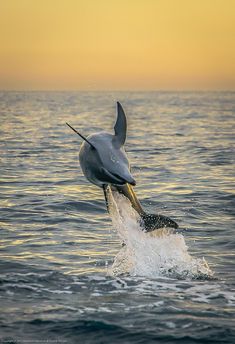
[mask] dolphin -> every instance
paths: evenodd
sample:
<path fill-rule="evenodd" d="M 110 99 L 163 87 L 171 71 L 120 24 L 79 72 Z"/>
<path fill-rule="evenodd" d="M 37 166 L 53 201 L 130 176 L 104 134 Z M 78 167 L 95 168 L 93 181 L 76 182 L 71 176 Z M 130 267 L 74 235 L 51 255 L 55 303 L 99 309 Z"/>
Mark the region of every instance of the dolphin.
<path fill-rule="evenodd" d="M 126 139 L 127 127 L 127 121 L 125 113 L 121 104 L 117 101 L 117 118 L 114 127 L 114 134 L 103 132 L 96 133 L 85 137 L 70 125 L 71 124 L 66 123 L 70 128 L 80 136 L 83 140 L 79 153 L 79 161 L 84 175 L 90 182 L 103 189 L 105 199 L 108 212 L 109 212 L 108 193 L 108 189 L 112 192 L 118 192 L 128 198 L 133 208 L 140 215 L 140 224 L 142 229 L 147 232 L 150 232 L 160 228 L 168 227 L 177 229 L 178 225 L 175 221 L 163 215 L 146 213 L 142 207 L 133 189 L 136 184 L 136 182 L 130 171 L 130 165 L 124 147 Z"/>

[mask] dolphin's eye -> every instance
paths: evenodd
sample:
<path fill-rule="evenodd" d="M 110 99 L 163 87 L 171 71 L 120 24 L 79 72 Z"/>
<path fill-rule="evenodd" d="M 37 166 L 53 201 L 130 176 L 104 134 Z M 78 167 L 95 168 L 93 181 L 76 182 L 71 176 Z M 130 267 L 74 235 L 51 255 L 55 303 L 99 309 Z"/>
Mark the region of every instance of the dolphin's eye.
<path fill-rule="evenodd" d="M 119 163 L 119 159 L 118 161 L 117 158 L 114 156 L 116 155 L 111 154 L 110 157 L 111 161 L 115 163 Z"/>

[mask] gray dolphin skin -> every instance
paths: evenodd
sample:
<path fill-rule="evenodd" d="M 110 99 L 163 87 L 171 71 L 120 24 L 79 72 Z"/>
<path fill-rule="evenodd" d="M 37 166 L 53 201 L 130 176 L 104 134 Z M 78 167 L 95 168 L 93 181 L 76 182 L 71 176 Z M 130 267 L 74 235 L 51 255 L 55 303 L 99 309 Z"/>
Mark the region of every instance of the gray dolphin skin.
<path fill-rule="evenodd" d="M 149 232 L 160 228 L 169 227 L 177 229 L 178 227 L 177 223 L 166 216 L 155 214 L 149 214 L 144 211 L 132 187 L 136 185 L 136 183 L 130 171 L 130 165 L 126 154 L 124 148 L 126 138 L 127 126 L 127 121 L 125 113 L 120 103 L 117 101 L 117 119 L 114 128 L 114 134 L 103 132 L 98 133 L 85 137 L 72 127 L 70 124 L 66 123 L 69 127 L 79 135 L 83 140 L 79 153 L 79 160 L 83 173 L 88 180 L 92 183 L 103 189 L 105 199 L 108 211 L 109 211 L 108 199 L 107 194 L 108 190 L 108 186 L 110 186 L 111 192 L 118 192 L 128 198 L 132 206 L 140 216 L 140 221 L 141 227 L 144 231 Z"/>

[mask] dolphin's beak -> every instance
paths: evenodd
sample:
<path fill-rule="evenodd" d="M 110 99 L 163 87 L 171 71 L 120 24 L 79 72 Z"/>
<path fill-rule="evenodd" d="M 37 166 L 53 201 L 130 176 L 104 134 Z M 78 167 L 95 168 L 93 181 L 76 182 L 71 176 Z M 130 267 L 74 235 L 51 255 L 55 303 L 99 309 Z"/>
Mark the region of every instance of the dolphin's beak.
<path fill-rule="evenodd" d="M 134 186 L 136 185 L 136 181 L 133 178 L 130 173 L 126 173 L 120 174 L 113 173 L 107 170 L 107 169 L 103 167 L 102 166 L 101 171 L 108 179 L 107 179 L 111 184 L 122 185 L 126 184 L 126 183 L 130 184 Z"/>
<path fill-rule="evenodd" d="M 124 176 L 123 175 L 123 179 L 129 184 L 135 186 L 136 185 L 136 181 L 134 179 L 131 174 L 129 174 Z"/>
<path fill-rule="evenodd" d="M 137 185 L 136 184 L 136 182 L 132 177 L 132 180 L 127 182 L 129 183 L 129 184 L 133 186 Z"/>

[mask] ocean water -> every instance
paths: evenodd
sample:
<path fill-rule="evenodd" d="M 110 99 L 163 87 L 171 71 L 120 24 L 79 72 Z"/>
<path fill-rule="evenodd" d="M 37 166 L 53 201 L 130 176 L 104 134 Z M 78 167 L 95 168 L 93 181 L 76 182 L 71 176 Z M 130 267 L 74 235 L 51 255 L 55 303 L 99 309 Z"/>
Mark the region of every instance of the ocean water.
<path fill-rule="evenodd" d="M 235 343 L 235 167 L 235 93 L 230 92 L 28 92 L 0 92 L 1 144 L 0 197 L 1 201 L 0 220 L 1 229 L 0 246 L 0 343 L 174 343 Z M 118 99 L 122 103 L 128 118 L 128 131 L 126 148 L 137 184 L 135 190 L 144 208 L 151 213 L 158 213 L 168 216 L 177 221 L 180 227 L 179 233 L 160 231 L 151 235 L 141 232 L 135 214 L 126 199 L 119 196 L 112 198 L 113 208 L 111 217 L 107 214 L 102 191 L 87 181 L 81 171 L 78 161 L 78 151 L 82 140 L 64 124 L 69 123 L 86 135 L 103 130 L 112 132 L 115 119 L 115 103 Z M 127 245 L 121 246 L 124 237 Z"/>

